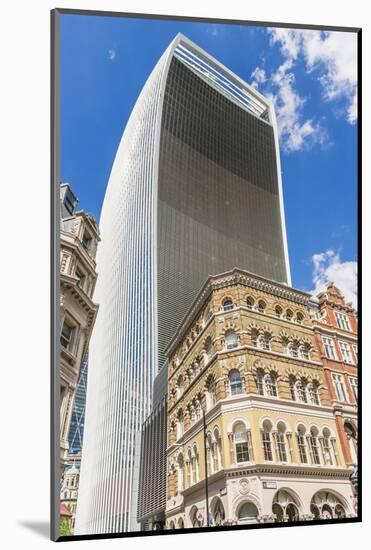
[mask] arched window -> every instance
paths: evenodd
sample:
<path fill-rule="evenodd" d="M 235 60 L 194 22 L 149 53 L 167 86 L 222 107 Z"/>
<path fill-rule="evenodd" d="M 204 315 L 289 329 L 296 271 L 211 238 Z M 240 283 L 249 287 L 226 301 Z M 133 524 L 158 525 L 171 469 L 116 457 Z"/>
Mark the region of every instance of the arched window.
<path fill-rule="evenodd" d="M 260 334 L 257 339 L 257 347 L 260 349 L 266 350 L 270 350 L 270 335 L 267 333 L 263 334 Z"/>
<path fill-rule="evenodd" d="M 183 395 L 184 391 L 184 382 L 183 377 L 181 374 L 178 378 L 177 383 L 177 397 L 178 399 Z"/>
<path fill-rule="evenodd" d="M 176 425 L 177 439 L 178 439 L 183 436 L 184 430 L 184 420 L 183 413 L 181 410 L 178 414 L 177 422 Z"/>
<path fill-rule="evenodd" d="M 295 383 L 296 385 L 296 379 L 295 377 L 291 375 L 289 378 L 289 382 L 291 398 L 296 401 L 297 399 L 296 392 L 296 388 Z"/>
<path fill-rule="evenodd" d="M 266 308 L 266 304 L 263 300 L 259 300 L 258 302 L 257 311 L 261 313 L 264 313 Z"/>
<path fill-rule="evenodd" d="M 241 422 L 237 422 L 234 427 L 233 430 L 235 449 L 235 455 L 237 463 L 242 462 L 246 462 L 250 460 L 250 452 L 247 431 L 245 425 Z"/>
<path fill-rule="evenodd" d="M 299 311 L 296 315 L 296 321 L 298 324 L 302 324 L 304 320 L 304 317 L 302 313 L 300 312 Z"/>
<path fill-rule="evenodd" d="M 238 347 L 239 342 L 238 335 L 232 330 L 228 330 L 225 335 L 225 345 L 226 349 L 232 349 Z"/>
<path fill-rule="evenodd" d="M 233 395 L 241 394 L 243 391 L 241 376 L 239 371 L 237 370 L 232 370 L 229 374 L 229 380 L 230 394 Z"/>
<path fill-rule="evenodd" d="M 212 408 L 216 403 L 216 386 L 214 378 L 210 378 L 207 385 L 207 396 L 208 408 Z"/>
<path fill-rule="evenodd" d="M 234 309 L 234 304 L 231 298 L 228 298 L 223 301 L 223 310 L 225 311 L 229 311 Z"/>
<path fill-rule="evenodd" d="M 190 449 L 188 449 L 188 453 L 187 459 L 185 464 L 186 476 L 186 481 L 188 489 L 192 484 L 191 471 L 191 460 L 192 458 Z"/>
<path fill-rule="evenodd" d="M 346 518 L 346 510 L 344 504 L 340 501 L 338 497 L 330 492 L 324 491 L 320 491 L 314 495 L 311 501 L 311 511 L 314 516 L 314 519 L 319 519 Z"/>
<path fill-rule="evenodd" d="M 264 460 L 267 461 L 273 461 L 272 441 L 271 436 L 272 424 L 267 420 L 265 420 L 263 424 L 262 431 L 262 440 L 264 456 Z"/>
<path fill-rule="evenodd" d="M 259 346 L 258 345 L 258 337 L 259 335 L 257 330 L 256 329 L 252 329 L 251 332 L 251 345 L 255 347 Z"/>
<path fill-rule="evenodd" d="M 209 362 L 211 359 L 215 354 L 215 350 L 214 345 L 210 337 L 206 340 L 205 347 L 205 352 L 206 358 L 205 356 L 206 362 Z"/>
<path fill-rule="evenodd" d="M 357 433 L 356 429 L 352 424 L 351 422 L 345 422 L 344 424 L 344 428 L 347 439 L 349 443 L 349 448 L 353 464 L 356 465 L 358 461 L 358 452 L 357 437 Z"/>
<path fill-rule="evenodd" d="M 295 343 L 291 342 L 290 341 L 287 345 L 286 350 L 287 355 L 296 358 L 298 357 L 298 347 Z"/>
<path fill-rule="evenodd" d="M 193 528 L 197 528 L 201 527 L 201 515 L 197 507 L 195 506 L 191 507 L 190 516 L 191 523 Z"/>
<path fill-rule="evenodd" d="M 299 353 L 299 357 L 305 360 L 309 360 L 310 358 L 310 354 L 309 356 L 310 349 L 308 345 L 305 344 L 300 346 L 298 351 Z"/>
<path fill-rule="evenodd" d="M 225 513 L 223 505 L 219 497 L 217 499 L 213 507 L 213 514 L 215 525 L 218 526 L 222 525 L 225 518 Z"/>
<path fill-rule="evenodd" d="M 245 502 L 240 508 L 238 512 L 238 523 L 241 524 L 246 524 L 257 523 L 257 519 L 259 514 L 257 507 L 251 502 Z"/>
<path fill-rule="evenodd" d="M 177 460 L 178 480 L 178 493 L 182 492 L 184 489 L 184 463 L 183 454 L 179 453 Z"/>
<path fill-rule="evenodd" d="M 298 427 L 296 436 L 300 459 L 301 463 L 305 464 L 309 463 L 308 462 L 305 437 L 306 430 L 304 426 L 303 425 L 299 425 Z"/>
<path fill-rule="evenodd" d="M 313 404 L 318 405 L 320 405 L 319 392 L 318 387 L 318 383 L 316 382 L 310 382 L 312 383 L 308 383 L 307 388 L 308 401 Z"/>
<path fill-rule="evenodd" d="M 222 447 L 220 434 L 218 428 L 215 428 L 214 431 L 214 443 L 213 441 L 214 449 L 213 455 L 214 467 L 214 471 L 219 471 L 222 466 Z"/>
<path fill-rule="evenodd" d="M 301 379 L 298 379 L 296 383 L 296 391 L 297 399 L 302 402 L 307 402 L 306 383 L 306 381 Z"/>
<path fill-rule="evenodd" d="M 197 483 L 199 479 L 199 473 L 198 456 L 197 447 L 195 446 L 194 445 L 193 450 L 191 457 L 191 478 L 192 484 Z"/>
<path fill-rule="evenodd" d="M 252 310 L 254 306 L 255 301 L 254 300 L 252 297 L 247 297 L 246 301 L 246 305 L 247 309 Z"/>
<path fill-rule="evenodd" d="M 312 427 L 310 431 L 309 441 L 310 449 L 311 462 L 314 464 L 321 464 L 319 452 L 318 439 L 318 432 L 317 428 L 313 427 Z"/>
<path fill-rule="evenodd" d="M 264 373 L 262 370 L 258 369 L 256 373 L 256 384 L 258 392 L 260 395 L 264 395 Z"/>
<path fill-rule="evenodd" d="M 283 311 L 281 307 L 280 306 L 276 306 L 275 309 L 275 315 L 277 318 L 281 318 L 282 314 L 282 310 Z"/>
<path fill-rule="evenodd" d="M 195 408 L 196 420 L 198 420 L 200 419 L 202 415 L 202 411 L 201 404 L 199 400 L 197 400 L 196 403 Z"/>
<path fill-rule="evenodd" d="M 264 376 L 264 387 L 266 395 L 272 397 L 277 397 L 277 392 L 276 375 L 273 373 L 269 373 Z"/>
<path fill-rule="evenodd" d="M 299 506 L 297 500 L 292 497 L 287 491 L 283 490 L 279 490 L 276 494 L 273 500 L 272 507 L 272 511 L 275 516 L 275 520 L 277 523 L 284 522 L 291 522 L 299 520 Z"/>
<path fill-rule="evenodd" d="M 322 432 L 322 451 L 323 461 L 325 465 L 333 465 L 334 463 L 333 450 L 330 438 L 331 436 L 330 432 L 328 428 L 324 428 Z"/>
<path fill-rule="evenodd" d="M 288 309 L 286 311 L 285 318 L 286 320 L 291 321 L 292 321 L 293 317 L 293 313 L 292 310 Z"/>
<path fill-rule="evenodd" d="M 287 456 L 286 439 L 286 429 L 285 425 L 281 422 L 279 422 L 277 428 L 277 433 L 276 435 L 277 439 L 277 443 L 278 457 L 281 462 L 287 462 L 288 460 Z"/>
<path fill-rule="evenodd" d="M 184 523 L 183 518 L 179 518 L 178 521 L 178 528 L 180 529 L 184 529 Z"/>

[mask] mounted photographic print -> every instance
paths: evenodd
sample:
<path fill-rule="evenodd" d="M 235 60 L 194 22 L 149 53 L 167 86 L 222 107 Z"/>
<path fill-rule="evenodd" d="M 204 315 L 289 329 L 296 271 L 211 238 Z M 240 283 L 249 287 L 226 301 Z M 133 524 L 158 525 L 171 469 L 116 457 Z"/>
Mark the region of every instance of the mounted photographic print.
<path fill-rule="evenodd" d="M 200 19 L 57 9 L 52 12 L 52 197 L 53 201 L 52 512 L 52 539 L 59 540 L 273 527 L 361 521 L 358 455 L 358 310 L 357 299 L 359 162 L 360 29 Z"/>

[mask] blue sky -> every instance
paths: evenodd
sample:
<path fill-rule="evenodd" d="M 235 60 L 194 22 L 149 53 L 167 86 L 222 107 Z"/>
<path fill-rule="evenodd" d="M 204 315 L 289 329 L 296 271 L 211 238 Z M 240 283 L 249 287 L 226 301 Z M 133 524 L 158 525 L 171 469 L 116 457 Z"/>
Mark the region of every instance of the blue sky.
<path fill-rule="evenodd" d="M 160 56 L 177 33 L 181 32 L 194 41 L 246 81 L 274 99 L 280 132 L 281 158 L 288 242 L 293 287 L 319 291 L 330 279 L 342 289 L 347 299 L 356 301 L 357 155 L 356 90 L 356 35 L 351 33 L 327 33 L 218 24 L 74 15 L 62 15 L 61 28 L 61 179 L 70 183 L 79 198 L 79 206 L 98 218 L 115 153 L 128 118 L 143 85 Z"/>

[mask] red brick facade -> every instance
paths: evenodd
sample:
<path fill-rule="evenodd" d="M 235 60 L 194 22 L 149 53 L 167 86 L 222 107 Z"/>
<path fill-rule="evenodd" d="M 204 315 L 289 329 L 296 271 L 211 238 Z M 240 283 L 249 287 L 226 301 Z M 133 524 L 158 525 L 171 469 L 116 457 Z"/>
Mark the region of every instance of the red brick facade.
<path fill-rule="evenodd" d="M 333 408 L 340 440 L 347 465 L 351 467 L 357 463 L 357 415 L 358 345 L 357 318 L 356 313 L 351 303 L 346 303 L 343 294 L 330 282 L 326 290 L 318 295 L 319 309 L 313 321 L 318 346 L 323 364 L 324 371 Z"/>

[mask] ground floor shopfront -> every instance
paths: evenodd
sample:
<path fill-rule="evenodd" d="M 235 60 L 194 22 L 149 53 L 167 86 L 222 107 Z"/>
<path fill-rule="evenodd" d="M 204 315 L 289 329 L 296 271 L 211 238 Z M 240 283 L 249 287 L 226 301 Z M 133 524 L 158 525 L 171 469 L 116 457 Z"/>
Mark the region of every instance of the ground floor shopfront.
<path fill-rule="evenodd" d="M 351 517 L 356 515 L 354 507 L 352 489 L 348 471 L 341 469 L 318 473 L 309 468 L 299 473 L 294 471 L 286 472 L 277 470 L 269 472 L 255 467 L 255 471 L 219 471 L 208 479 L 209 526 L 260 523 L 302 521 L 309 521 L 313 519 L 325 519 Z M 166 529 L 201 527 L 206 526 L 206 487 L 203 481 L 168 500 L 166 507 Z"/>

